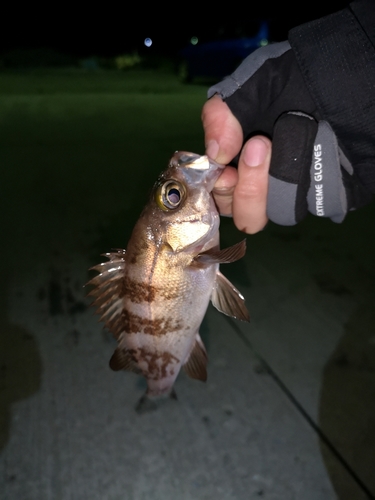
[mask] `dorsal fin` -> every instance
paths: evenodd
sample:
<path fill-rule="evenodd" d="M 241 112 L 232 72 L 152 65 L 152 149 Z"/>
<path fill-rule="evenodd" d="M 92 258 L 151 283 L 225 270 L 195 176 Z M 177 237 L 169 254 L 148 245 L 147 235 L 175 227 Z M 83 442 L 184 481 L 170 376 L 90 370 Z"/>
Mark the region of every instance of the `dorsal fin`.
<path fill-rule="evenodd" d="M 207 371 L 206 369 L 208 360 L 206 350 L 202 341 L 200 337 L 199 333 L 197 333 L 195 342 L 188 359 L 183 366 L 184 370 L 191 378 L 203 381 L 207 381 Z"/>
<path fill-rule="evenodd" d="M 95 270 L 100 273 L 89 281 L 86 285 L 91 285 L 95 287 L 89 292 L 88 296 L 96 298 L 92 304 L 96 309 L 96 313 L 100 315 L 100 321 L 104 321 L 105 325 L 112 334 L 118 339 L 122 333 L 121 322 L 122 304 L 121 291 L 122 279 L 124 275 L 125 263 L 125 250 L 119 249 L 118 250 L 104 254 L 109 260 L 91 268 L 90 270 Z"/>
<path fill-rule="evenodd" d="M 131 371 L 138 374 L 141 372 L 128 351 L 125 348 L 117 347 L 114 352 L 110 360 L 109 365 L 111 369 L 115 371 L 126 370 Z"/>
<path fill-rule="evenodd" d="M 211 298 L 212 303 L 216 309 L 229 316 L 245 321 L 250 321 L 249 313 L 245 305 L 245 299 L 232 283 L 217 270 L 216 278 Z"/>

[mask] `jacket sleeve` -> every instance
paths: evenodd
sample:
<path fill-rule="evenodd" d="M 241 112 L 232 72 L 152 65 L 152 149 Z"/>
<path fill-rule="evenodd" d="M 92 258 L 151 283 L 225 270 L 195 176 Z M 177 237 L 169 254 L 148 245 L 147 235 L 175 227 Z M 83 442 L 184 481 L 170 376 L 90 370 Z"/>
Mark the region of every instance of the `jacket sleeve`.
<path fill-rule="evenodd" d="M 328 16 L 292 29 L 289 34 L 289 41 L 297 59 L 304 80 L 316 104 L 323 119 L 329 122 L 343 146 L 344 152 L 351 163 L 359 179 L 371 192 L 375 193 L 375 0 L 362 0 L 351 3 L 347 8 Z"/>

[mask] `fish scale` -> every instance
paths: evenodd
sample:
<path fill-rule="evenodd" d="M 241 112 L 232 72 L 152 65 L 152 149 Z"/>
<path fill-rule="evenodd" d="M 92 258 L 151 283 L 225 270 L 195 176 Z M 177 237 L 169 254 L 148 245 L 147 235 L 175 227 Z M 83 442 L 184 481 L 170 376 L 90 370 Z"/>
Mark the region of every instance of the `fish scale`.
<path fill-rule="evenodd" d="M 207 377 L 207 354 L 199 333 L 199 328 L 207 309 L 210 300 L 220 312 L 248 322 L 249 316 L 242 294 L 219 272 L 219 264 L 234 262 L 242 257 L 247 249 L 245 240 L 227 249 L 219 250 L 219 215 L 211 193 L 214 185 L 224 167 L 205 156 L 182 151 L 174 154 L 166 170 L 161 173 L 155 185 L 150 198 L 134 228 L 126 251 L 121 249 L 105 254 L 109 260 L 92 268 L 100 273 L 87 284 L 94 286 L 88 295 L 96 298 L 92 303 L 105 325 L 119 342 L 110 362 L 112 370 L 129 370 L 143 375 L 147 381 L 147 392 L 138 405 L 140 412 L 145 404 L 165 396 L 175 397 L 173 385 L 182 366 L 190 377 L 204 381 Z"/>

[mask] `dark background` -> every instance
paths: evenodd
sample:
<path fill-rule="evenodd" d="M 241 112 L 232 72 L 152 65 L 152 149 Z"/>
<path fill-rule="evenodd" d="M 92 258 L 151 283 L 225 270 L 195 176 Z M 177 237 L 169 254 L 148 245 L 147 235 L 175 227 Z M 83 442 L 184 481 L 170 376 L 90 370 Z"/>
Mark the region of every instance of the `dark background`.
<path fill-rule="evenodd" d="M 201 41 L 226 37 L 250 35 L 255 33 L 259 19 L 267 19 L 270 24 L 272 42 L 286 39 L 289 29 L 300 24 L 329 14 L 346 6 L 348 2 L 341 0 L 327 2 L 301 2 L 295 7 L 289 2 L 279 2 L 275 4 L 267 2 L 247 2 L 248 8 L 227 8 L 223 11 L 213 3 L 186 3 L 177 5 L 171 22 L 170 10 L 163 6 L 143 3 L 116 6 L 112 3 L 99 3 L 99 7 L 88 4 L 86 8 L 81 5 L 58 2 L 43 8 L 33 3 L 20 5 L 16 3 L 6 9 L 2 16 L 2 38 L 0 50 L 1 56 L 14 49 L 37 48 L 51 48 L 67 54 L 81 57 L 98 56 L 107 57 L 133 50 L 158 52 L 174 56 L 194 35 Z M 154 42 L 149 50 L 143 44 L 145 37 L 150 37 Z"/>

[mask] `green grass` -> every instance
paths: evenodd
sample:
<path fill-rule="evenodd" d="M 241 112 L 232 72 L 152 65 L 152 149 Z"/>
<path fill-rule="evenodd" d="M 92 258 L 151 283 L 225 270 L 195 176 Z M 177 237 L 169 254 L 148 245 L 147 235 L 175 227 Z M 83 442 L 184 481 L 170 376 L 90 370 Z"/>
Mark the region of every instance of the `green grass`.
<path fill-rule="evenodd" d="M 0 95 L 24 95 L 67 94 L 107 93 L 111 94 L 124 93 L 171 93 L 200 95 L 205 94 L 205 87 L 198 85 L 183 85 L 173 73 L 148 70 L 131 70 L 127 71 L 105 70 L 89 71 L 81 69 L 73 68 L 71 69 L 43 69 L 23 71 L 8 71 L 0 73 Z"/>
<path fill-rule="evenodd" d="M 200 115 L 206 92 L 206 87 L 181 85 L 173 75 L 147 72 L 116 73 L 112 72 L 84 73 L 80 71 L 41 71 L 32 73 L 2 73 L 0 77 L 0 156 L 2 192 L 0 202 L 2 235 L 7 234 L 2 251 L 14 262 L 26 250 L 37 258 L 43 258 L 39 249 L 46 255 L 62 250 L 87 252 L 94 247 L 94 254 L 114 246 L 125 246 L 131 229 L 140 211 L 146 202 L 151 188 L 159 172 L 163 170 L 175 150 L 182 149 L 203 153 L 204 147 Z"/>

